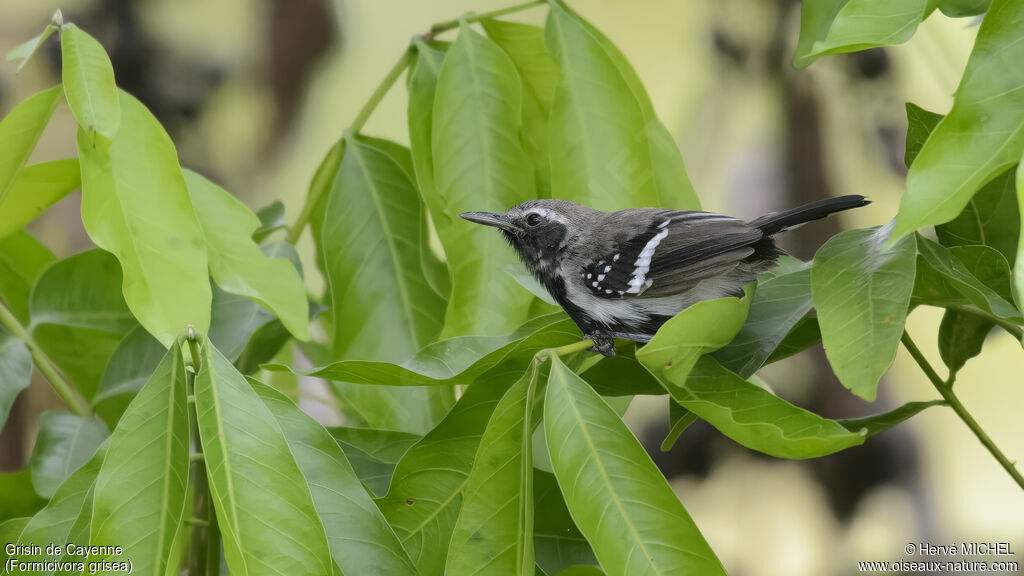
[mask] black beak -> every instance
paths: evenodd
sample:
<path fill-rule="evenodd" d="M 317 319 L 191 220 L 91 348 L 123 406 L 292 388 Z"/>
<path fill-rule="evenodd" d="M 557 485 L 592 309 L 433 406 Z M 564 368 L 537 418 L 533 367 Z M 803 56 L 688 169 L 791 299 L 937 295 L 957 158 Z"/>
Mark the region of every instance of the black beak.
<path fill-rule="evenodd" d="M 520 228 L 509 221 L 506 215 L 486 212 L 465 212 L 458 215 L 464 219 L 476 223 L 501 229 L 509 232 L 516 233 L 521 232 Z"/>

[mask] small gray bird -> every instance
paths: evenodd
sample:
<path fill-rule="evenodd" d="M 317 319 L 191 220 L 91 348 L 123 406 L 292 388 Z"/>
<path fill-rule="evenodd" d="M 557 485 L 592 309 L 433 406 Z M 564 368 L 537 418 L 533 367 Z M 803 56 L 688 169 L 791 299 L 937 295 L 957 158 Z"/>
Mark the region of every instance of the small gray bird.
<path fill-rule="evenodd" d="M 769 214 L 748 222 L 716 213 L 648 208 L 636 208 L 608 213 L 563 200 L 533 200 L 514 206 L 507 213 L 467 212 L 459 215 L 468 221 L 499 228 L 525 265 L 581 329 L 585 338 L 595 341 L 594 350 L 608 356 L 614 355 L 614 337 L 646 343 L 668 319 L 699 301 L 743 294 L 743 286 L 775 265 L 780 252 L 770 236 L 833 213 L 869 204 L 863 196 L 851 195 L 811 203 L 791 210 Z"/>

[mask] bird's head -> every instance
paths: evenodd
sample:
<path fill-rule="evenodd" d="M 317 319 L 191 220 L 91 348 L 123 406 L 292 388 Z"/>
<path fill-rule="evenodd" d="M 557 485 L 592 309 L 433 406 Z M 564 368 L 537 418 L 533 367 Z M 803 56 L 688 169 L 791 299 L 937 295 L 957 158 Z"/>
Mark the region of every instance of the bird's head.
<path fill-rule="evenodd" d="M 555 261 L 567 242 L 585 228 L 586 220 L 599 212 L 564 200 L 541 199 L 528 201 L 514 206 L 504 214 L 485 212 L 464 212 L 459 217 L 475 223 L 498 228 L 506 239 L 511 244 L 527 267 L 534 271 Z"/>

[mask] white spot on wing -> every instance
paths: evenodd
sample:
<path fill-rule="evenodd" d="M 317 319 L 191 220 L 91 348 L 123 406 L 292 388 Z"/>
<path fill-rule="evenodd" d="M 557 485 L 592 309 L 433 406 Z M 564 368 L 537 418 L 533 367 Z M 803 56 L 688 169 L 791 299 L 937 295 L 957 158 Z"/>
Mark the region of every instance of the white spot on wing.
<path fill-rule="evenodd" d="M 617 262 L 619 260 L 620 256 L 620 254 L 618 253 L 616 253 L 613 258 L 613 261 Z"/>
<path fill-rule="evenodd" d="M 611 271 L 612 266 L 609 265 L 604 268 L 604 272 L 606 273 Z"/>

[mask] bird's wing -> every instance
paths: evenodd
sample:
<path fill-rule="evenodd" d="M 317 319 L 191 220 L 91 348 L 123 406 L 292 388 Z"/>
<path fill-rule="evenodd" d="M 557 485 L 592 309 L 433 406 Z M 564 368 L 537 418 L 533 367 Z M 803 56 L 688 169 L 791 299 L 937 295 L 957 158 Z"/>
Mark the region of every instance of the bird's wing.
<path fill-rule="evenodd" d="M 737 219 L 715 213 L 680 211 L 656 211 L 651 213 L 650 222 L 630 236 L 619 238 L 605 254 L 586 263 L 581 272 L 584 283 L 595 295 L 610 298 L 669 296 L 690 290 L 701 280 L 729 272 L 755 251 L 750 245 L 763 238 L 762 232 Z"/>

